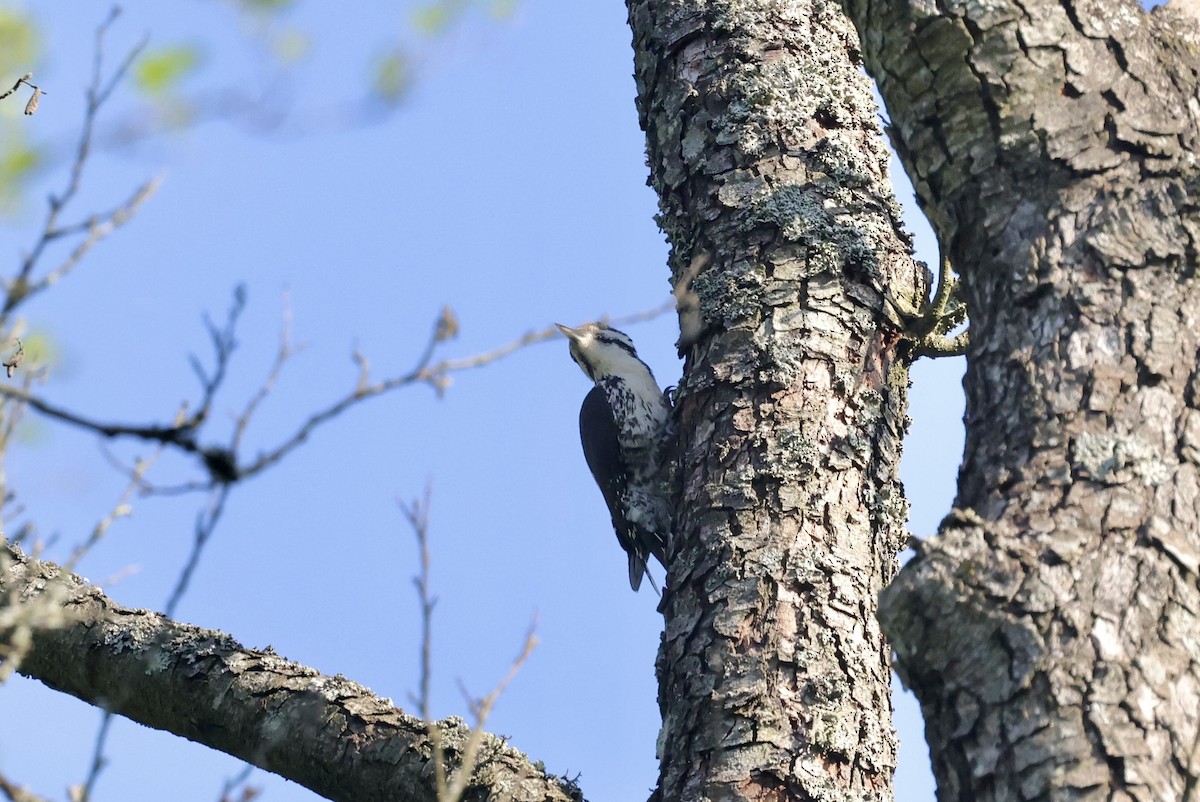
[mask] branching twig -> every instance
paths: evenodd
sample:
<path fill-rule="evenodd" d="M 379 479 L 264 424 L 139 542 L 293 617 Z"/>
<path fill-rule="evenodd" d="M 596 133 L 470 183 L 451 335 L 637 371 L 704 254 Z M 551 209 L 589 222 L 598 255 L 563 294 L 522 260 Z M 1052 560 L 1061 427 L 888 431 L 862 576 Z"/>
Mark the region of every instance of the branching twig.
<path fill-rule="evenodd" d="M 483 698 L 475 699 L 463 688 L 463 693 L 472 711 L 474 724 L 464 744 L 459 747 L 460 765 L 448 779 L 445 769 L 445 750 L 441 728 L 434 720 L 431 708 L 432 652 L 432 616 L 437 601 L 430 589 L 430 556 L 428 541 L 431 486 L 427 484 L 423 498 L 408 504 L 400 501 L 400 507 L 416 538 L 419 552 L 419 570 L 414 579 L 421 609 L 422 629 L 419 692 L 414 700 L 426 725 L 432 746 L 437 800 L 441 802 L 459 802 L 472 776 L 484 736 L 486 722 L 495 704 L 521 669 L 537 644 L 535 616 L 526 633 L 522 648 L 499 683 Z"/>
<path fill-rule="evenodd" d="M 0 396 L 18 401 L 46 416 L 96 433 L 109 438 L 125 436 L 171 445 L 189 452 L 199 451 L 198 445 L 188 437 L 189 428 L 170 425 L 140 425 L 108 424 L 93 420 L 84 416 L 56 406 L 34 395 L 26 388 L 18 388 L 0 383 Z"/>
<path fill-rule="evenodd" d="M 194 527 L 192 548 L 187 561 L 179 576 L 163 611 L 166 616 L 173 617 L 176 609 L 187 591 L 204 549 L 211 537 L 223 513 L 232 486 L 227 484 L 214 486 L 210 491 L 208 503 L 197 515 Z"/>
<path fill-rule="evenodd" d="M 438 802 L 444 802 L 447 788 L 443 747 L 440 728 L 434 723 L 431 708 L 432 615 L 437 601 L 430 590 L 430 555 L 428 544 L 429 511 L 431 499 L 431 485 L 427 483 L 423 499 L 414 500 L 410 505 L 400 501 L 399 505 L 417 540 L 419 556 L 418 574 L 413 579 L 418 595 L 422 628 L 420 654 L 419 690 L 415 702 L 422 718 L 427 724 L 432 746 L 436 791 Z"/>
<path fill-rule="evenodd" d="M 223 785 L 219 802 L 250 802 L 261 794 L 261 789 L 253 787 L 247 784 L 249 779 L 256 767 L 248 762 L 241 771 L 235 776 L 226 780 Z M 233 794 L 240 786 L 241 794 L 234 798 Z"/>
<path fill-rule="evenodd" d="M 30 82 L 33 72 L 27 72 L 15 82 L 12 88 L 0 95 L 0 101 L 11 95 L 23 84 L 30 87 L 33 92 L 28 101 L 24 110 L 24 115 L 33 115 L 37 110 L 41 95 L 48 94 L 38 86 Z"/>
<path fill-rule="evenodd" d="M 908 324 L 914 355 L 936 357 L 962 355 L 969 344 L 969 330 L 950 337 L 949 332 L 966 321 L 967 316 L 966 307 L 958 293 L 958 281 L 954 278 L 952 265 L 944 252 L 939 252 L 939 265 L 938 288 L 932 301 L 922 314 Z"/>
<path fill-rule="evenodd" d="M 443 393 L 453 373 L 482 367 L 503 359 L 525 347 L 562 336 L 554 326 L 534 331 L 504 345 L 472 356 L 431 363 L 438 346 L 451 336 L 457 325 L 448 309 L 442 311 L 414 367 L 404 374 L 372 383 L 367 359 L 356 351 L 353 356 L 359 372 L 354 387 L 343 397 L 309 416 L 287 439 L 243 465 L 238 454 L 252 415 L 276 381 L 284 363 L 298 350 L 288 342 L 287 320 L 281 347 L 263 385 L 236 420 L 233 440 L 226 446 L 202 446 L 197 436 L 199 426 L 208 419 L 209 410 L 226 374 L 226 366 L 235 346 L 234 329 L 245 297 L 238 292 L 224 329 L 207 323 L 214 347 L 216 366 L 211 376 L 193 359 L 193 367 L 201 381 L 203 398 L 196 413 L 175 424 L 131 424 L 102 422 L 55 405 L 25 390 L 0 384 L 0 395 L 22 401 L 43 415 L 111 439 L 127 437 L 159 443 L 202 456 L 209 474 L 205 480 L 164 487 L 143 486 L 145 493 L 174 494 L 207 490 L 253 477 L 276 464 L 302 444 L 321 425 L 363 401 L 405 386 L 424 383 Z M 620 326 L 652 319 L 673 308 L 673 301 L 645 311 L 611 320 Z"/>
<path fill-rule="evenodd" d="M 103 710 L 101 722 L 93 747 L 93 752 L 88 775 L 82 785 L 72 788 L 72 802 L 88 802 L 98 778 L 108 762 L 104 750 L 114 714 L 107 710 Z"/>
<path fill-rule="evenodd" d="M 364 372 L 355 388 L 350 394 L 312 415 L 287 439 L 273 449 L 262 454 L 239 472 L 242 477 L 252 476 L 275 464 L 306 440 L 314 429 L 360 402 L 401 387 L 419 383 L 427 383 L 439 392 L 444 392 L 450 374 L 484 366 L 502 359 L 527 346 L 562 336 L 554 326 L 531 332 L 516 340 L 492 350 L 469 357 L 442 361 L 430 364 L 443 331 L 440 318 L 415 367 L 405 374 L 373 384 L 363 381 Z M 652 309 L 612 321 L 619 325 L 651 319 L 673 308 L 673 301 Z M 361 368 L 364 362 L 357 360 Z"/>
<path fill-rule="evenodd" d="M 94 215 L 81 222 L 61 225 L 58 219 L 64 208 L 78 193 L 84 169 L 90 154 L 97 115 L 145 45 L 145 41 L 133 48 L 106 82 L 103 75 L 104 40 L 108 30 L 120 13 L 114 6 L 107 19 L 97 29 L 92 74 L 86 95 L 86 108 L 80 136 L 66 185 L 61 193 L 49 196 L 47 213 L 39 236 L 33 247 L 24 257 L 16 275 L 6 283 L 7 296 L 0 310 L 0 329 L 4 329 L 9 314 L 26 299 L 50 286 L 71 271 L 92 247 L 130 219 L 144 201 L 154 193 L 160 182 L 156 178 L 140 186 L 125 203 L 105 215 Z M 85 232 L 87 236 L 77 245 L 63 262 L 40 278 L 33 278 L 33 273 L 47 246 L 53 241 L 67 235 Z M 26 112 L 32 114 L 42 90 L 36 88 Z M 26 81 L 27 76 L 18 81 L 14 88 Z"/>
<path fill-rule="evenodd" d="M 6 467 L 8 447 L 25 410 L 25 405 L 17 403 L 10 403 L 0 406 L 4 419 L 3 424 L 0 428 L 0 492 L 3 496 L 4 505 L 0 507 L 0 532 L 8 532 L 7 522 L 8 514 L 4 508 L 16 497 L 9 486 Z M 41 371 L 26 371 L 23 377 L 22 385 L 26 393 Z M 20 542 L 28 532 L 29 523 L 22 530 L 9 538 L 14 542 Z M 18 353 L 23 354 L 23 346 L 19 346 Z"/>
<path fill-rule="evenodd" d="M 25 788 L 18 786 L 9 780 L 4 776 L 0 774 L 0 794 L 9 802 L 48 802 L 45 798 L 37 795 Z"/>
<path fill-rule="evenodd" d="M 33 72 L 28 72 L 16 80 L 12 88 L 0 94 L 0 100 L 5 99 L 11 95 L 19 89 L 21 85 L 26 84 L 33 76 Z"/>
<path fill-rule="evenodd" d="M 137 459 L 132 470 L 129 482 L 114 506 L 106 516 L 99 521 L 87 539 L 75 548 L 67 561 L 63 565 L 68 570 L 74 571 L 79 562 L 104 536 L 112 525 L 118 520 L 132 514 L 131 499 L 134 493 L 142 487 L 145 474 L 162 453 L 163 446 L 159 446 L 149 459 Z"/>
<path fill-rule="evenodd" d="M 474 724 L 462 753 L 462 764 L 451 780 L 447 794 L 444 798 L 439 795 L 439 802 L 459 802 L 469 781 L 483 740 L 485 724 L 495 704 L 508 686 L 520 671 L 538 643 L 536 635 L 537 618 L 536 613 L 526 633 L 521 650 L 511 664 L 507 673 L 485 697 L 474 701 L 460 682 L 460 688 L 471 706 L 474 720 Z"/>
<path fill-rule="evenodd" d="M 237 417 L 230 447 L 232 452 L 236 454 L 241 445 L 246 429 L 258 408 L 274 388 L 286 362 L 303 348 L 292 343 L 291 336 L 292 312 L 289 297 L 285 294 L 284 300 L 283 319 L 280 336 L 280 343 L 275 360 L 257 393 L 248 401 L 241 414 Z"/>

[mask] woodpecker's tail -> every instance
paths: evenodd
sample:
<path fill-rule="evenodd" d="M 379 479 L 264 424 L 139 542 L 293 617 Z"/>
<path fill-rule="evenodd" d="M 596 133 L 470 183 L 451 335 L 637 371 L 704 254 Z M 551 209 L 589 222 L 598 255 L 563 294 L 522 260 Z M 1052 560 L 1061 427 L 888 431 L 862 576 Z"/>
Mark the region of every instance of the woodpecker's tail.
<path fill-rule="evenodd" d="M 638 553 L 637 550 L 631 550 L 628 555 L 629 577 L 631 587 L 635 592 L 639 590 L 643 576 L 649 581 L 652 588 L 661 596 L 661 592 L 648 569 L 646 555 Z"/>

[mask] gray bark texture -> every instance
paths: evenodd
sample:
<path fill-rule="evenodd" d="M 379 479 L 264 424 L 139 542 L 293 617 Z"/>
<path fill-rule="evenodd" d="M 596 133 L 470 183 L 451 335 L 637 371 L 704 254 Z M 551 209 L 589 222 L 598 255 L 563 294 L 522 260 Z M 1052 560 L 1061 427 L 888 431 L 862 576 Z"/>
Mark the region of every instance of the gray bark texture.
<path fill-rule="evenodd" d="M 1200 770 L 1200 591 L 1200 393 L 1197 267 L 1200 37 L 1193 21 L 1168 9 L 1146 12 L 1129 0 L 935 0 L 844 0 L 890 115 L 892 136 L 926 210 L 959 273 L 972 321 L 966 387 L 966 445 L 954 511 L 883 596 L 880 615 L 898 656 L 898 671 L 921 700 L 940 800 L 1174 800 L 1194 798 Z"/>
<path fill-rule="evenodd" d="M 350 802 L 436 802 L 432 744 L 425 723 L 343 676 L 328 677 L 267 650 L 247 649 L 224 633 L 175 622 L 153 612 L 122 607 L 80 578 L 50 563 L 34 560 L 0 542 L 0 643 L 13 642 L 23 622 L 33 624 L 32 647 L 19 663 L 19 671 L 51 687 L 145 725 L 164 730 L 227 753 L 296 782 L 329 799 Z M 532 802 L 578 802 L 583 797 L 573 783 L 552 775 L 495 736 L 485 735 L 464 798 Z M 456 771 L 470 730 L 460 718 L 438 721 L 448 772 Z"/>
<path fill-rule="evenodd" d="M 697 304 L 700 321 L 684 327 L 688 357 L 678 395 L 682 499 L 662 608 L 666 621 L 658 663 L 662 715 L 660 800 L 890 800 L 895 748 L 889 689 L 889 652 L 875 617 L 877 595 L 894 574 L 908 509 L 896 474 L 906 419 L 908 346 L 900 338 L 895 310 L 915 311 L 927 288 L 926 272 L 913 262 L 887 178 L 887 160 L 869 84 L 858 68 L 856 38 L 839 5 L 828 0 L 629 0 L 641 123 L 647 135 L 651 183 L 660 196 L 660 222 L 672 242 L 677 295 Z M 687 275 L 698 253 L 712 256 L 697 276 Z"/>

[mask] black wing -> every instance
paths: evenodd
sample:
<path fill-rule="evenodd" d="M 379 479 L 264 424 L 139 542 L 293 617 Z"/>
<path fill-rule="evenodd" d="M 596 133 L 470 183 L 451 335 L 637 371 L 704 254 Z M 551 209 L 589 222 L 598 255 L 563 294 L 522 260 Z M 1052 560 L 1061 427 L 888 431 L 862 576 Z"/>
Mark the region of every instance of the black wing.
<path fill-rule="evenodd" d="M 607 398 L 601 387 L 594 387 L 585 398 L 580 411 L 580 429 L 582 446 L 587 464 L 605 499 L 619 543 L 629 556 L 629 576 L 632 589 L 638 590 L 643 575 L 647 575 L 646 562 L 647 555 L 639 540 L 634 526 L 627 520 L 620 495 L 628 482 L 627 465 L 620 448 L 618 430 Z"/>

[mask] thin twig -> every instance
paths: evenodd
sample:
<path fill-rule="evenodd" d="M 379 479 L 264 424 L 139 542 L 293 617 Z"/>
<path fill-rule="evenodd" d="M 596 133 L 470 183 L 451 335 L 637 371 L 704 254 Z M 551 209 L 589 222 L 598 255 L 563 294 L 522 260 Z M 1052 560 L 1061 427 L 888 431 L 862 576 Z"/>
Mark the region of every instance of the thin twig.
<path fill-rule="evenodd" d="M 959 283 L 955 278 L 952 265 L 943 248 L 939 244 L 939 265 L 937 290 L 932 300 L 921 315 L 909 323 L 914 356 L 940 357 L 961 355 L 965 353 L 970 343 L 969 329 L 949 337 L 950 331 L 967 320 L 966 307 L 960 296 Z"/>
<path fill-rule="evenodd" d="M 421 382 L 430 384 L 437 389 L 445 388 L 441 381 L 450 374 L 481 367 L 500 360 L 530 345 L 559 338 L 562 334 L 552 325 L 540 330 L 532 331 L 513 341 L 497 348 L 469 357 L 442 361 L 430 366 L 436 347 L 440 341 L 437 327 L 427 343 L 415 367 L 405 374 L 373 384 L 364 383 L 365 371 L 360 372 L 360 380 L 350 394 L 309 417 L 292 436 L 273 449 L 264 453 L 238 473 L 243 477 L 249 477 L 273 465 L 305 441 L 315 428 L 360 402 L 401 387 Z M 652 319 L 674 308 L 674 302 L 670 301 L 649 310 L 615 319 L 614 324 L 623 325 Z M 364 364 L 359 357 L 360 371 Z"/>
<path fill-rule="evenodd" d="M 4 776 L 0 774 L 0 792 L 7 801 L 12 802 L 49 802 L 46 798 L 37 795 L 25 788 L 19 786 L 9 780 Z"/>
<path fill-rule="evenodd" d="M 0 101 L 8 97 L 18 90 L 23 84 L 27 84 L 28 82 L 33 76 L 33 72 L 27 72 L 15 82 L 11 88 L 0 95 Z"/>
<path fill-rule="evenodd" d="M 273 390 L 287 361 L 304 347 L 294 345 L 291 340 L 292 312 L 289 296 L 285 292 L 279 347 L 274 361 L 257 393 L 249 400 L 236 420 L 229 450 L 236 454 L 241 445 L 246 429 L 258 408 Z"/>
<path fill-rule="evenodd" d="M 79 138 L 66 185 L 60 194 L 49 196 L 47 211 L 39 237 L 30 251 L 26 254 L 16 275 L 7 282 L 7 296 L 0 310 L 0 329 L 6 324 L 8 315 L 22 302 L 65 276 L 94 245 L 132 217 L 141 205 L 157 188 L 159 180 L 155 179 L 143 184 L 127 202 L 105 216 L 92 216 L 85 221 L 62 226 L 59 222 L 60 213 L 78 193 L 85 167 L 91 151 L 94 128 L 99 111 L 128 71 L 146 44 L 145 39 L 131 50 L 105 83 L 103 73 L 104 39 L 120 12 L 115 6 L 96 31 L 92 74 L 86 93 L 86 108 Z M 76 247 L 63 263 L 37 281 L 31 277 L 48 244 L 64 235 L 64 231 L 88 233 L 86 239 Z M 32 105 L 36 106 L 36 99 L 42 92 L 36 89 Z"/>
<path fill-rule="evenodd" d="M 33 394 L 26 388 L 18 388 L 0 383 L 0 395 L 20 402 L 46 416 L 110 438 L 125 436 L 167 444 L 191 452 L 199 451 L 199 446 L 188 435 L 192 428 L 172 425 L 142 425 L 106 424 L 53 405 Z"/>
<path fill-rule="evenodd" d="M 230 359 L 236 346 L 235 328 L 246 299 L 239 287 L 223 328 L 206 320 L 215 355 L 215 366 L 211 375 L 193 357 L 192 364 L 202 386 L 202 399 L 195 413 L 172 424 L 134 424 L 102 422 L 59 406 L 31 393 L 27 388 L 16 388 L 0 383 L 0 395 L 23 403 L 43 415 L 111 439 L 128 437 L 166 445 L 202 457 L 209 474 L 204 480 L 160 487 L 144 485 L 143 491 L 165 495 L 211 490 L 218 486 L 254 477 L 278 463 L 307 440 L 318 427 L 363 401 L 409 385 L 425 383 L 443 392 L 450 374 L 490 365 L 528 346 L 562 337 L 554 325 L 531 332 L 502 346 L 468 357 L 445 360 L 430 364 L 438 346 L 448 338 L 445 310 L 424 346 L 415 366 L 404 374 L 371 384 L 367 359 L 355 351 L 354 360 L 359 368 L 354 387 L 343 397 L 311 415 L 280 443 L 243 465 L 238 452 L 252 415 L 275 383 L 284 364 L 297 350 L 284 341 L 262 387 L 251 399 L 235 423 L 234 439 L 227 445 L 202 446 L 197 431 L 207 421 L 216 395 L 223 383 Z M 625 325 L 652 319 L 674 308 L 673 300 L 643 312 L 612 319 L 613 325 Z"/>
<path fill-rule="evenodd" d="M 446 776 L 443 734 L 432 715 L 431 692 L 432 617 L 437 600 L 432 594 L 430 583 L 429 516 L 431 501 L 431 485 L 427 484 L 422 498 L 407 504 L 401 501 L 399 505 L 416 538 L 419 552 L 419 568 L 414 580 L 420 604 L 422 628 L 419 690 L 416 702 L 429 734 L 432 746 L 437 802 L 459 802 L 474 771 L 487 720 L 496 703 L 523 667 L 538 642 L 535 632 L 537 623 L 536 614 L 526 633 L 522 648 L 504 676 L 486 696 L 477 700 L 463 690 L 474 719 L 474 725 L 460 751 L 459 766 L 450 778 Z"/>
<path fill-rule="evenodd" d="M 77 244 L 62 262 L 52 269 L 39 281 L 25 285 L 24 293 L 16 302 L 27 299 L 55 284 L 75 268 L 89 251 L 134 217 L 144 203 L 158 191 L 162 184 L 163 176 L 157 176 L 140 185 L 123 204 L 105 215 L 93 215 L 87 220 L 64 229 L 49 232 L 48 238 L 53 239 L 77 231 L 87 231 L 86 237 Z M 5 312 L 11 311 L 15 303 L 6 306 Z"/>
<path fill-rule="evenodd" d="M 226 780 L 223 785 L 219 802 L 250 802 L 261 794 L 261 789 L 255 788 L 246 784 L 256 768 L 253 764 L 247 763 L 241 771 L 233 777 Z M 241 794 L 236 799 L 232 794 L 239 787 L 241 787 Z"/>
<path fill-rule="evenodd" d="M 211 377 L 204 369 L 198 358 L 190 357 L 191 365 L 202 387 L 202 398 L 195 413 L 185 424 L 190 429 L 197 427 L 208 419 L 217 393 L 221 389 L 227 374 L 228 366 L 237 347 L 236 332 L 237 325 L 246 306 L 247 295 L 244 285 L 239 284 L 234 288 L 233 299 L 223 327 L 218 328 L 206 314 L 204 321 L 214 353 L 214 365 Z"/>
<path fill-rule="evenodd" d="M 432 647 L 432 617 L 437 600 L 432 595 L 430 587 L 430 555 L 428 544 L 429 511 L 431 500 L 431 484 L 427 483 L 423 499 L 414 500 L 411 504 L 399 503 L 401 510 L 411 527 L 417 542 L 419 554 L 418 574 L 413 580 L 418 593 L 422 631 L 421 636 L 419 690 L 417 700 L 419 711 L 428 728 L 432 747 L 435 776 L 436 798 L 441 802 L 446 799 L 447 783 L 441 731 L 434 722 L 431 709 Z"/>
<path fill-rule="evenodd" d="M 197 516 L 194 528 L 192 549 L 172 591 L 163 613 L 169 618 L 173 618 L 175 610 L 188 590 L 192 578 L 199 564 L 202 554 L 223 514 L 232 486 L 224 483 L 211 489 L 207 505 Z"/>
<path fill-rule="evenodd" d="M 354 388 L 344 397 L 311 415 L 287 438 L 273 448 L 259 454 L 257 458 L 245 465 L 237 463 L 236 480 L 252 477 L 272 467 L 305 442 L 315 429 L 359 403 L 399 388 L 419 383 L 428 383 L 440 392 L 444 390 L 446 378 L 453 373 L 482 367 L 500 360 L 527 346 L 561 337 L 561 333 L 553 326 L 531 332 L 505 345 L 473 356 L 430 364 L 439 344 L 446 339 L 443 310 L 442 315 L 422 350 L 415 366 L 402 375 L 374 383 L 369 382 L 369 366 L 365 357 L 355 351 L 354 360 L 359 370 Z M 104 429 L 88 427 L 105 436 L 131 436 L 162 440 L 187 448 L 183 442 L 176 442 L 177 436 L 163 427 L 147 427 L 141 432 L 130 426 L 107 425 Z M 626 325 L 655 318 L 673 309 L 673 302 L 668 302 L 651 309 L 611 320 L 615 325 Z M 215 481 L 203 481 L 153 489 L 154 493 L 170 495 L 210 489 Z"/>
<path fill-rule="evenodd" d="M 521 670 L 538 643 L 536 634 L 537 618 L 536 613 L 526 633 L 521 650 L 511 664 L 507 673 L 486 696 L 478 700 L 472 700 L 466 689 L 459 685 L 472 708 L 474 724 L 462 753 L 461 763 L 451 782 L 445 799 L 439 798 L 439 802 L 459 802 L 470 779 L 484 735 L 486 723 L 496 703 L 510 684 Z"/>
<path fill-rule="evenodd" d="M 0 429 L 0 494 L 4 497 L 5 507 L 14 496 L 13 492 L 9 486 L 6 465 L 9 445 L 27 406 L 20 403 L 5 403 L 1 409 L 5 413 L 3 425 Z M 40 375 L 41 371 L 26 371 L 23 376 L 22 385 L 27 393 L 32 384 Z M 3 507 L 0 507 L 0 531 L 7 531 L 7 514 Z M 14 542 L 21 537 L 20 533 L 13 538 Z"/>
<path fill-rule="evenodd" d="M 114 714 L 105 709 L 102 713 L 102 719 L 95 738 L 89 772 L 82 786 L 78 788 L 78 794 L 72 794 L 79 802 L 88 802 L 101 773 L 107 765 L 108 760 L 104 753 L 106 743 Z"/>
<path fill-rule="evenodd" d="M 162 453 L 164 446 L 159 446 L 149 459 L 137 459 L 131 473 L 128 483 L 114 506 L 107 515 L 98 522 L 87 539 L 75 548 L 67 561 L 63 565 L 66 570 L 74 571 L 78 563 L 104 536 L 112 525 L 118 520 L 132 514 L 131 500 L 135 492 L 139 491 L 144 484 L 144 476 Z"/>

